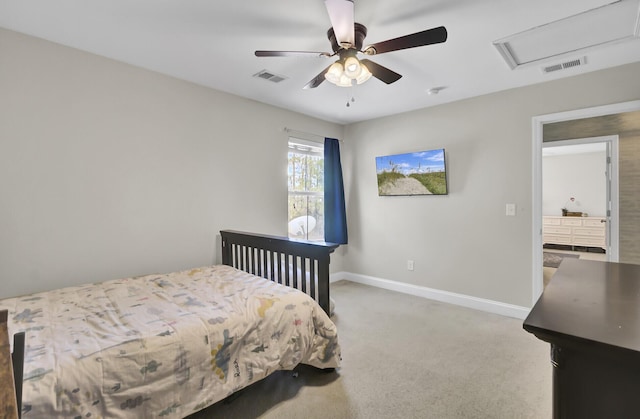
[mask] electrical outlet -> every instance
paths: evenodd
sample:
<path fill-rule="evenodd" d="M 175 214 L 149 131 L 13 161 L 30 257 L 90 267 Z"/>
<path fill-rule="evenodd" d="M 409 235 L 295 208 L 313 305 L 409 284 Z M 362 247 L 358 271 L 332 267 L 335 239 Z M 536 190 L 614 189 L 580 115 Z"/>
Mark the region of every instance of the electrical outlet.
<path fill-rule="evenodd" d="M 414 261 L 412 260 L 408 260 L 407 263 L 407 268 L 409 271 L 413 271 L 414 269 Z"/>

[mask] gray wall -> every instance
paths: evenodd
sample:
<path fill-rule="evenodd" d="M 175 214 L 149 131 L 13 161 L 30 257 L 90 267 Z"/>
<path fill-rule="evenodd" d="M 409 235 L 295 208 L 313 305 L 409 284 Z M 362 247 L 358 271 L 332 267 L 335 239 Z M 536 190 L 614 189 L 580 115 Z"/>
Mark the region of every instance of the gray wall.
<path fill-rule="evenodd" d="M 532 116 L 640 99 L 640 64 L 632 64 L 612 69 L 502 92 L 408 113 L 350 125 L 346 132 L 348 154 L 345 158 L 349 212 L 350 242 L 345 257 L 346 271 L 528 307 L 532 302 Z M 376 189 L 375 156 L 422 150 L 440 147 L 446 148 L 450 191 L 449 196 L 379 197 Z M 517 217 L 505 217 L 505 203 L 517 203 Z M 415 260 L 415 271 L 407 271 L 407 259 Z"/>
<path fill-rule="evenodd" d="M 287 196 L 286 175 L 287 137 L 284 126 L 341 138 L 344 130 L 341 126 L 240 98 L 0 28 L 0 298 L 81 283 L 211 264 L 219 253 L 215 236 L 220 229 L 228 228 L 282 235 L 287 235 Z M 333 268 L 340 268 L 337 256 Z"/>

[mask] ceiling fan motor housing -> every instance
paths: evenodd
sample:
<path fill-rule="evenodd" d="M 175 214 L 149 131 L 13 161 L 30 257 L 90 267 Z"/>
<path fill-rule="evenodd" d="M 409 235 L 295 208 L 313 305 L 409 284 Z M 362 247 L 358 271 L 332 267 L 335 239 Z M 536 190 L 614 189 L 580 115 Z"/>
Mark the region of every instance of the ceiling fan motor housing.
<path fill-rule="evenodd" d="M 367 28 L 363 25 L 358 23 L 354 23 L 354 43 L 356 44 L 347 49 L 352 49 L 356 51 L 356 52 L 361 51 L 363 44 L 364 39 L 367 34 Z M 339 53 L 340 50 L 346 50 L 337 41 L 333 28 L 330 28 L 327 32 L 327 36 L 331 44 L 332 49 L 335 53 Z"/>

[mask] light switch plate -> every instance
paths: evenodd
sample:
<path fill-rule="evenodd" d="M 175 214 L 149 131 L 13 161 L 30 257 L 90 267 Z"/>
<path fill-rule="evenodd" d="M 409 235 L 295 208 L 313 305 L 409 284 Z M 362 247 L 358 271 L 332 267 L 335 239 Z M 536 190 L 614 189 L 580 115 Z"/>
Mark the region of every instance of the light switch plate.
<path fill-rule="evenodd" d="M 508 204 L 510 203 L 506 204 L 506 215 L 509 216 L 515 216 L 516 214 L 516 204 Z"/>

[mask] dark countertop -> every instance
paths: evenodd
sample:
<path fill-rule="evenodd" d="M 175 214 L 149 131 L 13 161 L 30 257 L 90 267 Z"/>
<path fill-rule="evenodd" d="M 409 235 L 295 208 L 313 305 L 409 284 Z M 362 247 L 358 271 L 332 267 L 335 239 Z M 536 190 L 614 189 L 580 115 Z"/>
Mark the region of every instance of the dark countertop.
<path fill-rule="evenodd" d="M 543 293 L 524 322 L 523 328 L 545 341 L 561 339 L 567 342 L 587 343 L 593 347 L 604 346 L 640 352 L 640 265 L 583 260 L 565 258 Z"/>

